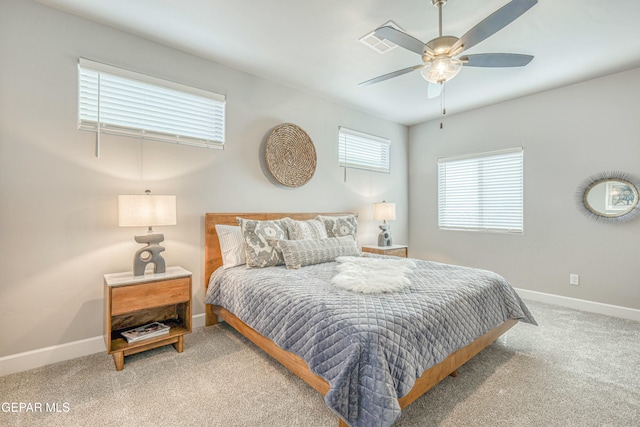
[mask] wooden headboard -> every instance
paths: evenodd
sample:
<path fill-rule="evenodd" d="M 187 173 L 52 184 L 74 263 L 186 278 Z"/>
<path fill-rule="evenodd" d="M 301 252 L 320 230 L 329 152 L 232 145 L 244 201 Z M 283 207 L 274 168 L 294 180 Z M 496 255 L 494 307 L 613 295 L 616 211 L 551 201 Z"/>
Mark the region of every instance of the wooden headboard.
<path fill-rule="evenodd" d="M 230 225 L 238 225 L 236 218 L 240 217 L 248 219 L 261 220 L 274 220 L 286 217 L 296 220 L 307 220 L 315 218 L 318 215 L 332 216 L 341 215 L 348 215 L 351 213 L 206 213 L 205 222 L 205 288 L 207 288 L 210 276 L 218 267 L 222 266 L 222 259 L 218 236 L 215 227 L 216 224 Z"/>
<path fill-rule="evenodd" d="M 274 220 L 286 217 L 296 220 L 307 220 L 315 218 L 318 215 L 332 216 L 343 215 L 348 215 L 351 213 L 205 213 L 205 260 L 204 264 L 205 270 L 204 278 L 205 282 L 205 289 L 208 289 L 209 280 L 212 273 L 222 265 L 222 257 L 217 233 L 215 227 L 216 224 L 230 225 L 238 225 L 236 219 L 238 217 L 257 220 Z M 214 316 L 211 305 L 206 304 L 206 314 L 207 318 Z M 208 320 L 206 324 L 211 324 Z"/>

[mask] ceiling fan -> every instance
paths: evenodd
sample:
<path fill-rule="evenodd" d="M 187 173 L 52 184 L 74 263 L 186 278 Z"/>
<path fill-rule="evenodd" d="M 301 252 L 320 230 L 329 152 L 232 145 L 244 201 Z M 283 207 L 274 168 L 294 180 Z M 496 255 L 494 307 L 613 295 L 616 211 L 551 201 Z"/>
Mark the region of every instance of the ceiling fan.
<path fill-rule="evenodd" d="M 534 57 L 530 55 L 503 53 L 472 54 L 458 57 L 461 53 L 491 36 L 515 20 L 536 4 L 538 0 L 513 0 L 487 17 L 459 38 L 454 36 L 443 36 L 442 27 L 442 8 L 448 0 L 431 0 L 433 5 L 439 8 L 439 36 L 426 44 L 408 34 L 389 26 L 380 27 L 374 32 L 377 37 L 388 40 L 406 49 L 421 55 L 423 63 L 380 76 L 360 83 L 361 86 L 377 83 L 420 69 L 422 76 L 429 82 L 436 85 L 429 85 L 429 98 L 439 96 L 443 84 L 457 75 L 463 66 L 486 67 L 518 67 L 527 65 Z"/>

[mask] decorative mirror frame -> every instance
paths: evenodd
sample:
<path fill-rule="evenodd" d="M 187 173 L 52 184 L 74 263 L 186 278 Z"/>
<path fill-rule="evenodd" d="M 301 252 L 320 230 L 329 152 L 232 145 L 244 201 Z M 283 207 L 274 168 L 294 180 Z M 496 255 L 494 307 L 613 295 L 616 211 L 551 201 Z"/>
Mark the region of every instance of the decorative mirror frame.
<path fill-rule="evenodd" d="M 617 171 L 611 171 L 609 172 L 603 172 L 592 176 L 585 180 L 578 188 L 576 195 L 576 200 L 581 211 L 587 216 L 595 221 L 602 221 L 614 223 L 628 222 L 640 216 L 640 202 L 639 198 L 640 190 L 640 186 L 637 179 L 626 173 Z M 617 215 L 608 215 L 597 211 L 592 208 L 587 201 L 587 197 L 590 190 L 597 185 L 610 181 L 621 181 L 630 185 L 634 191 L 635 197 L 635 206 L 628 212 Z"/>

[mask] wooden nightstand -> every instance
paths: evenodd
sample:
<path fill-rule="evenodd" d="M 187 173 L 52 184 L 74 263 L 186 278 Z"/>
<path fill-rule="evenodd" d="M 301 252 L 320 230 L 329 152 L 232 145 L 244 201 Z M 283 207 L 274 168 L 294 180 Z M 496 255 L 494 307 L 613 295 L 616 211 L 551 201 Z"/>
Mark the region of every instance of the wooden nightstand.
<path fill-rule="evenodd" d="M 377 254 L 394 256 L 403 257 L 408 257 L 408 246 L 404 245 L 394 245 L 390 246 L 382 247 L 375 245 L 363 245 L 362 250 L 364 252 L 374 253 Z"/>
<path fill-rule="evenodd" d="M 183 351 L 183 336 L 192 331 L 192 273 L 180 267 L 167 267 L 166 273 L 158 274 L 149 273 L 142 276 L 133 276 L 132 272 L 109 274 L 104 274 L 104 336 L 107 352 L 113 356 L 117 371 L 124 369 L 124 357 L 129 355 L 170 344 L 179 352 Z M 170 333 L 130 343 L 121 335 L 123 331 L 149 323 L 158 321 L 170 326 Z"/>

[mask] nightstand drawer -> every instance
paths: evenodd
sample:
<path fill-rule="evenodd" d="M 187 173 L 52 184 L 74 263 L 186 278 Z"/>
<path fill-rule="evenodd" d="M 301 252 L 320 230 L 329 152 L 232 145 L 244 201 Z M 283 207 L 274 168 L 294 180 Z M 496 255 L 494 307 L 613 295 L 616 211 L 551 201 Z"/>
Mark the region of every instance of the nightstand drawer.
<path fill-rule="evenodd" d="M 397 249 L 391 249 L 384 251 L 385 255 L 401 257 L 407 257 L 407 249 L 405 248 L 401 248 Z"/>
<path fill-rule="evenodd" d="M 364 245 L 362 248 L 362 252 L 366 252 L 383 255 L 402 257 L 408 257 L 408 246 L 404 245 L 396 245 L 383 247 L 379 246 L 369 245 Z"/>
<path fill-rule="evenodd" d="M 117 315 L 147 308 L 156 307 L 190 301 L 190 278 L 181 278 L 177 279 L 136 285 L 116 287 L 112 289 L 111 315 Z"/>

